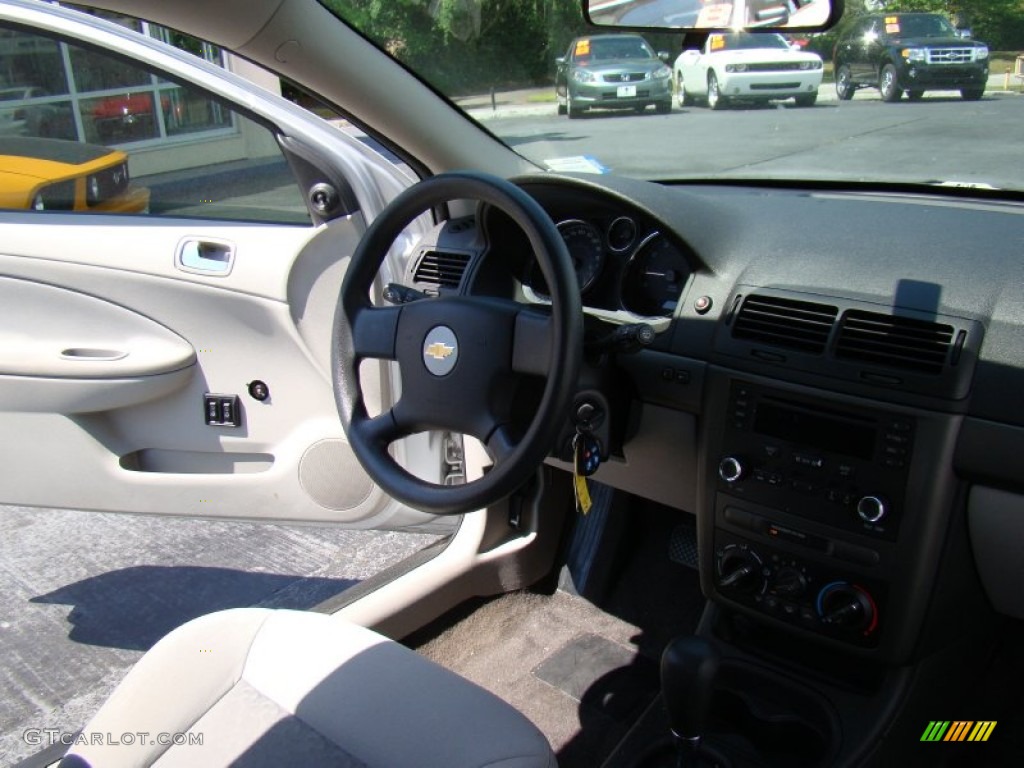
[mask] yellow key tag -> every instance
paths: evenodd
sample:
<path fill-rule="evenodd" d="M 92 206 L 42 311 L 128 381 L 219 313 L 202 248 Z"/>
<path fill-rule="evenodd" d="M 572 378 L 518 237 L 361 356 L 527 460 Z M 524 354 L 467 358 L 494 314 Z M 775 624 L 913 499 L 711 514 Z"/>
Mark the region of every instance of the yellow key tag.
<path fill-rule="evenodd" d="M 590 496 L 586 477 L 579 473 L 581 442 L 577 434 L 573 440 L 573 480 L 574 494 L 577 508 L 585 515 L 589 512 L 592 506 L 592 500 Z"/>
<path fill-rule="evenodd" d="M 577 474 L 574 481 L 575 485 L 576 497 L 577 505 L 583 515 L 587 515 L 592 506 L 592 501 L 589 492 L 587 478 Z"/>

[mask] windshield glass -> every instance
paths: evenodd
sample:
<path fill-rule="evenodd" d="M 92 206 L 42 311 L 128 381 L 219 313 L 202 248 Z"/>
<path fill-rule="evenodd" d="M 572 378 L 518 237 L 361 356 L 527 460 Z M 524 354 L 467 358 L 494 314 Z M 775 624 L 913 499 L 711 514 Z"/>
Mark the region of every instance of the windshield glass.
<path fill-rule="evenodd" d="M 704 35 L 595 28 L 585 22 L 579 0 L 488 2 L 484 0 L 320 0 L 328 8 L 433 87 L 492 134 L 542 169 L 608 172 L 652 180 L 735 180 L 795 182 L 861 182 L 871 184 L 932 184 L 1024 190 L 1024 144 L 1019 138 L 1024 119 L 1024 15 L 1019 2 L 990 3 L 956 14 L 903 11 L 947 4 L 904 0 L 850 0 L 837 27 L 820 34 L 749 33 Z"/>
<path fill-rule="evenodd" d="M 900 29 L 900 34 L 905 37 L 949 37 L 958 35 L 956 29 L 942 16 L 930 14 L 908 15 L 901 20 Z"/>

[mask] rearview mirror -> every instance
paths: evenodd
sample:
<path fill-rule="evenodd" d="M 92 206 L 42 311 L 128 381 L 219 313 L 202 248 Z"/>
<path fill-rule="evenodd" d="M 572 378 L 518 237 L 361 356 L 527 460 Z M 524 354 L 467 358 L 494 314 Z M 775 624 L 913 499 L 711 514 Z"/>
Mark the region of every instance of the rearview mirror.
<path fill-rule="evenodd" d="M 584 12 L 589 22 L 597 26 L 643 28 L 654 30 L 737 30 L 741 29 L 774 30 L 823 30 L 835 25 L 842 13 L 842 0 L 583 0 Z"/>

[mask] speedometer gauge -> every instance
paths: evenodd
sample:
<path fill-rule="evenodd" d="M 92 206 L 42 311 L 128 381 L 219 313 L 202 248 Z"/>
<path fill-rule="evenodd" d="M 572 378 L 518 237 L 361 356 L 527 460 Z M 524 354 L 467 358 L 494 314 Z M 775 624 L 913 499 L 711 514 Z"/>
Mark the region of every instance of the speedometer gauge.
<path fill-rule="evenodd" d="M 558 223 L 557 228 L 569 252 L 580 293 L 586 292 L 599 277 L 604 264 L 605 252 L 602 234 L 592 225 L 584 221 L 573 219 Z M 529 276 L 529 285 L 536 294 L 549 298 L 550 292 L 538 265 L 534 263 Z"/>
<path fill-rule="evenodd" d="M 690 273 L 690 265 L 684 254 L 672 243 L 659 233 L 653 233 L 643 241 L 629 262 L 623 283 L 621 299 L 624 308 L 639 315 L 650 316 L 670 316 L 674 311 Z"/>
<path fill-rule="evenodd" d="M 568 249 L 572 261 L 580 291 L 584 292 L 593 285 L 600 274 L 604 261 L 604 246 L 602 234 L 592 225 L 582 220 L 567 220 L 558 224 L 557 228 Z"/>

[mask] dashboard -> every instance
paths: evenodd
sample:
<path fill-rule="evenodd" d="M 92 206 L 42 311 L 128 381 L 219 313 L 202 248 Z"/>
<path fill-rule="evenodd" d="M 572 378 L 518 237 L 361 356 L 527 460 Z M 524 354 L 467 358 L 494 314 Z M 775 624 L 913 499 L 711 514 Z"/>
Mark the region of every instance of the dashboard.
<path fill-rule="evenodd" d="M 940 195 L 705 185 L 660 185 L 625 179 L 544 175 L 517 180 L 552 216 L 572 256 L 586 314 L 607 324 L 649 323 L 657 335 L 638 352 L 593 356 L 580 391 L 610 413 L 610 445 L 596 480 L 696 514 L 703 590 L 714 601 L 777 630 L 890 663 L 904 662 L 930 628 L 964 608 L 937 597 L 976 582 L 999 612 L 1024 618 L 1024 600 L 1016 588 L 1024 574 L 1018 553 L 1024 537 L 1024 397 L 1024 260 L 1020 249 L 1024 204 Z M 544 304 L 546 290 L 524 237 L 501 213 L 484 208 L 438 226 L 411 261 L 409 278 L 421 291 L 459 290 Z M 557 450 L 550 463 L 566 468 Z"/>

